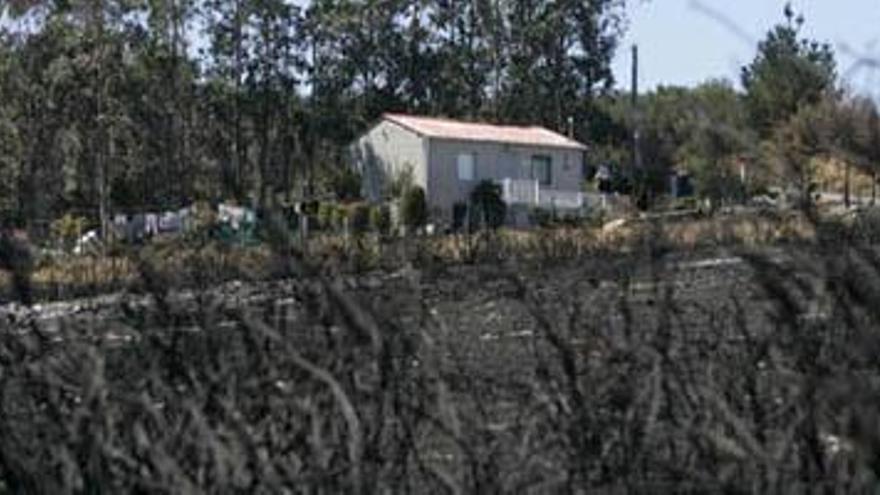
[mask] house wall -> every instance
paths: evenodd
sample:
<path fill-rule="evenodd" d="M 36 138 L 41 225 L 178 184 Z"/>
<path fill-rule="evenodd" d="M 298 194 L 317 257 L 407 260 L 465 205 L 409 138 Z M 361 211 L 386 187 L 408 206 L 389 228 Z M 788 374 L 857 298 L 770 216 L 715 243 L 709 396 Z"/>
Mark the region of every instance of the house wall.
<path fill-rule="evenodd" d="M 412 166 L 414 183 L 422 187 L 427 191 L 427 140 L 413 132 L 389 121 L 382 121 L 365 134 L 351 146 L 352 164 L 362 175 L 364 197 L 370 200 L 377 201 L 384 197 L 391 180 L 408 166 Z"/>
<path fill-rule="evenodd" d="M 450 215 L 454 203 L 466 201 L 471 191 L 480 181 L 488 179 L 499 181 L 505 178 L 518 179 L 531 179 L 531 160 L 533 155 L 542 155 L 551 157 L 552 183 L 542 188 L 564 191 L 580 191 L 583 183 L 583 169 L 584 151 L 575 149 L 519 146 L 503 144 L 430 139 L 427 186 L 429 205 L 435 215 Z M 460 153 L 475 153 L 475 181 L 464 182 L 458 179 L 457 158 Z"/>

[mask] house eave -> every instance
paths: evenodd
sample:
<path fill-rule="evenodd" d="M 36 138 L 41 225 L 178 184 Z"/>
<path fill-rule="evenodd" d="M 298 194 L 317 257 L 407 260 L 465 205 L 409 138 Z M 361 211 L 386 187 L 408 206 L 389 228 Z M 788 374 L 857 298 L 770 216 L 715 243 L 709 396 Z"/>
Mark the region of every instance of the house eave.
<path fill-rule="evenodd" d="M 532 143 L 515 141 L 485 140 L 461 138 L 454 138 L 443 136 L 435 136 L 419 134 L 421 137 L 435 141 L 450 143 L 466 143 L 505 146 L 527 148 L 539 148 L 559 150 L 587 152 L 590 148 L 586 145 L 580 144 L 574 145 L 539 143 Z"/>

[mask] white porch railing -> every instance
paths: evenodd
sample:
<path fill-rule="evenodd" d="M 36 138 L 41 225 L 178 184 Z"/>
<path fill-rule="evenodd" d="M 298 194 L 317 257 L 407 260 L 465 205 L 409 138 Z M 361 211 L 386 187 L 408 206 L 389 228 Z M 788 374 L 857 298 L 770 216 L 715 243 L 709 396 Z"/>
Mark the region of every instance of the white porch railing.
<path fill-rule="evenodd" d="M 523 205 L 543 208 L 570 209 L 582 209 L 588 202 L 583 193 L 579 192 L 553 190 L 541 188 L 538 180 L 521 180 L 506 178 L 501 181 L 504 201 L 510 205 Z"/>
<path fill-rule="evenodd" d="M 539 185 L 538 181 L 530 180 L 517 180 L 506 178 L 501 181 L 503 196 L 503 200 L 508 204 L 514 204 L 537 205 L 539 200 Z"/>
<path fill-rule="evenodd" d="M 584 205 L 584 200 L 582 192 L 575 192 L 552 190 L 545 189 L 539 191 L 539 206 L 544 208 L 559 209 L 581 209 Z"/>

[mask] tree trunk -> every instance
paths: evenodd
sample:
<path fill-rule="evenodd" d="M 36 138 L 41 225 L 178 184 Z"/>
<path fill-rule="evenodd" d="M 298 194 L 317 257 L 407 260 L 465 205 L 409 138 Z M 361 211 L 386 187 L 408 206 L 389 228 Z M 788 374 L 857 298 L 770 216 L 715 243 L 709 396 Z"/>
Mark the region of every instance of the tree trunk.
<path fill-rule="evenodd" d="M 234 84 L 234 133 L 235 161 L 233 194 L 240 203 L 244 200 L 244 193 L 243 180 L 245 164 L 247 157 L 243 139 L 242 121 L 243 117 L 241 97 L 241 83 L 243 59 L 243 36 L 242 1 L 236 1 L 234 25 L 234 66 L 233 70 Z"/>
<path fill-rule="evenodd" d="M 100 236 L 102 240 L 106 240 L 107 236 L 108 212 L 107 182 L 107 162 L 110 151 L 109 144 L 112 138 L 107 135 L 109 130 L 104 113 L 107 106 L 105 101 L 109 99 L 109 89 L 108 78 L 103 69 L 105 65 L 104 28 L 103 16 L 104 10 L 102 1 L 96 1 L 93 6 L 91 17 L 92 27 L 96 41 L 94 60 L 96 64 L 95 77 L 93 82 L 96 96 L 95 106 L 96 128 L 92 134 L 92 151 L 97 167 Z"/>

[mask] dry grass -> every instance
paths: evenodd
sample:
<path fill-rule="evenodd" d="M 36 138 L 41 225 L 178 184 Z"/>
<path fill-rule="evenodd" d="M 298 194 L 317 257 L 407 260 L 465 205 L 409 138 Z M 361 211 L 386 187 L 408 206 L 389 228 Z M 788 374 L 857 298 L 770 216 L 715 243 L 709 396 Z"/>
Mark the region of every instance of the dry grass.
<path fill-rule="evenodd" d="M 217 283 L 234 278 L 254 280 L 267 278 L 272 274 L 271 251 L 266 247 L 227 247 L 214 243 L 199 247 L 187 246 L 181 243 L 164 242 L 137 251 L 133 250 L 103 257 L 95 255 L 81 256 L 66 256 L 42 260 L 32 273 L 31 282 L 36 289 L 48 289 L 53 297 L 61 297 L 70 293 L 82 294 L 89 293 L 89 289 L 97 293 L 124 288 L 138 288 L 142 281 L 142 270 L 147 266 L 153 275 L 174 286 L 184 286 L 194 282 L 201 285 Z M 9 291 L 11 278 L 8 272 L 0 270 L 0 288 Z"/>
<path fill-rule="evenodd" d="M 660 228 L 665 240 L 680 248 L 691 248 L 703 246 L 734 245 L 745 246 L 757 246 L 794 241 L 813 241 L 816 237 L 816 229 L 812 222 L 799 213 L 776 216 L 741 215 L 664 224 Z"/>
<path fill-rule="evenodd" d="M 814 163 L 815 179 L 821 191 L 843 194 L 845 188 L 846 178 L 845 163 L 838 159 L 825 160 L 815 159 Z M 870 175 L 863 172 L 857 167 L 851 167 L 850 172 L 850 186 L 851 190 L 854 195 L 870 195 L 872 179 Z"/>
<path fill-rule="evenodd" d="M 33 274 L 32 281 L 37 284 L 52 284 L 75 285 L 101 284 L 110 281 L 133 282 L 137 277 L 136 265 L 127 257 L 121 256 L 113 256 L 104 258 L 96 256 L 84 256 L 82 257 L 69 257 L 54 259 L 38 269 Z"/>
<path fill-rule="evenodd" d="M 557 257 L 577 257 L 601 250 L 614 250 L 629 251 L 647 241 L 673 248 L 688 249 L 692 248 L 730 245 L 741 246 L 759 246 L 789 242 L 813 242 L 816 238 L 816 228 L 807 218 L 798 213 L 779 215 L 735 215 L 706 218 L 682 218 L 662 221 L 634 219 L 621 219 L 610 222 L 601 228 L 587 227 L 563 227 L 548 229 L 522 230 L 503 230 L 494 235 L 480 234 L 473 236 L 449 236 L 435 239 L 431 245 L 434 254 L 441 259 L 452 261 L 460 261 L 475 257 L 473 252 L 488 249 L 507 257 L 526 258 Z"/>
<path fill-rule="evenodd" d="M 751 214 L 709 217 L 684 217 L 663 220 L 621 219 L 607 223 L 602 227 L 562 227 L 528 230 L 507 229 L 464 235 L 380 239 L 376 236 L 347 237 L 339 235 L 318 234 L 310 240 L 307 252 L 311 261 L 332 271 L 357 272 L 380 269 L 393 270 L 410 263 L 419 263 L 426 260 L 437 263 L 456 264 L 496 260 L 530 260 L 535 261 L 579 258 L 600 251 L 630 252 L 648 243 L 672 249 L 689 249 L 718 246 L 759 246 L 790 242 L 812 242 L 816 240 L 816 227 L 800 214 Z M 203 286 L 232 279 L 263 280 L 271 277 L 279 260 L 268 246 L 237 247 L 211 242 L 197 246 L 181 241 L 166 240 L 135 251 L 122 252 L 108 257 L 92 256 L 56 258 L 41 263 L 33 274 L 33 285 L 47 287 L 93 288 L 98 291 L 138 286 L 143 266 L 165 282 L 178 287 L 193 282 Z M 9 287 L 9 277 L 0 271 L 0 285 Z"/>

